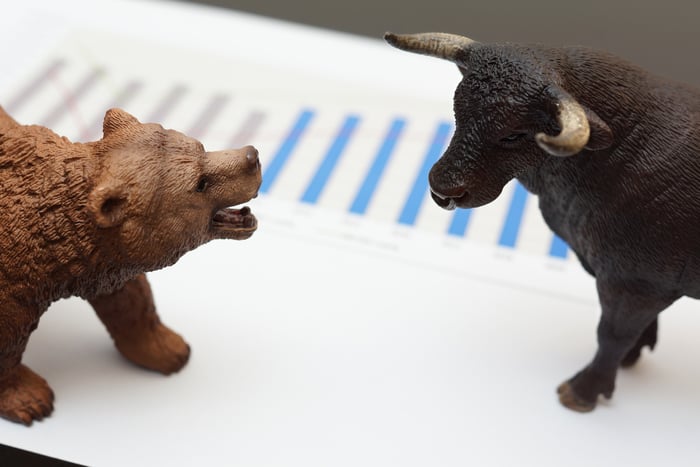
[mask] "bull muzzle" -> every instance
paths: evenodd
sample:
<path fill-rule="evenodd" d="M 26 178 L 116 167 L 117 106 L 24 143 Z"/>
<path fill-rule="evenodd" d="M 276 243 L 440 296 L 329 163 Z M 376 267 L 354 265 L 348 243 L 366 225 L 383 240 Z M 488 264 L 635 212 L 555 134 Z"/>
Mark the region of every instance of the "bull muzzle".
<path fill-rule="evenodd" d="M 471 200 L 471 195 L 464 181 L 460 180 L 455 176 L 455 172 L 441 170 L 439 166 L 435 165 L 431 171 L 429 177 L 430 193 L 433 200 L 437 205 L 447 210 L 453 210 L 457 207 L 469 205 Z"/>

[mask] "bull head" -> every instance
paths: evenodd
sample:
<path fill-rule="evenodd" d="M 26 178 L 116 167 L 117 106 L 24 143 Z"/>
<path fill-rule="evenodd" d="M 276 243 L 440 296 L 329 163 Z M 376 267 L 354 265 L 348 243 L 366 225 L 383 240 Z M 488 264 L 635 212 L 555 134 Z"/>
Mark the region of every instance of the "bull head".
<path fill-rule="evenodd" d="M 385 40 L 399 49 L 444 59 L 456 63 L 464 78 L 455 92 L 456 131 L 449 147 L 432 169 L 430 175 L 431 194 L 437 204 L 447 209 L 475 207 L 488 203 L 498 196 L 507 182 L 540 162 L 546 156 L 568 157 L 587 149 L 600 149 L 611 145 L 612 135 L 606 124 L 591 110 L 585 107 L 560 86 L 561 79 L 546 60 L 538 61 L 537 53 L 525 46 L 505 45 L 486 45 L 462 36 L 443 33 L 426 33 L 403 35 L 385 33 Z"/>

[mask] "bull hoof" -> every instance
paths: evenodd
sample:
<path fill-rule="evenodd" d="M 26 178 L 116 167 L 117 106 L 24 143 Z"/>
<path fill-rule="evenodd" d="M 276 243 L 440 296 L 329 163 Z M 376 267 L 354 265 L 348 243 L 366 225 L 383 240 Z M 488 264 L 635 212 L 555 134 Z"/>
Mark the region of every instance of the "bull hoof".
<path fill-rule="evenodd" d="M 180 335 L 159 323 L 155 328 L 146 332 L 115 342 L 117 348 L 123 356 L 136 365 L 168 375 L 176 372 L 183 368 L 190 356 L 190 348 Z"/>
<path fill-rule="evenodd" d="M 46 381 L 40 376 L 24 365 L 19 365 L 0 380 L 0 417 L 29 426 L 35 420 L 40 420 L 50 415 L 53 410 L 54 394 Z"/>
<path fill-rule="evenodd" d="M 559 399 L 561 404 L 570 409 L 582 413 L 592 412 L 596 406 L 596 401 L 589 401 L 577 395 L 569 382 L 568 381 L 561 384 L 557 389 Z"/>

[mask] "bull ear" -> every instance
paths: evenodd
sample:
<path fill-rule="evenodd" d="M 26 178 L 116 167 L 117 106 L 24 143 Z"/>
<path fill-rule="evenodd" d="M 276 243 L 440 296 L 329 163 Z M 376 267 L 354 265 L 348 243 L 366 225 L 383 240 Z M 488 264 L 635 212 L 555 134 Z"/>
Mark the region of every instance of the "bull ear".
<path fill-rule="evenodd" d="M 89 194 L 88 199 L 87 207 L 98 227 L 103 228 L 110 228 L 120 225 L 125 220 L 127 213 L 128 197 L 124 189 L 119 186 L 103 185 L 99 185 Z"/>
<path fill-rule="evenodd" d="M 612 145 L 614 138 L 612 131 L 606 123 L 592 110 L 584 106 L 584 110 L 588 119 L 590 128 L 590 136 L 585 148 L 586 149 L 595 151 L 607 149 Z"/>
<path fill-rule="evenodd" d="M 105 137 L 114 132 L 122 128 L 138 125 L 139 121 L 130 114 L 118 108 L 110 109 L 106 112 L 103 122 L 103 133 Z"/>
<path fill-rule="evenodd" d="M 609 127 L 595 112 L 579 102 L 570 94 L 558 86 L 549 86 L 544 93 L 546 114 L 557 121 L 560 131 L 560 135 L 550 135 L 546 133 L 536 133 L 535 138 L 538 145 L 552 156 L 567 157 L 578 153 L 584 149 L 599 150 L 609 147 L 613 141 L 613 136 Z"/>

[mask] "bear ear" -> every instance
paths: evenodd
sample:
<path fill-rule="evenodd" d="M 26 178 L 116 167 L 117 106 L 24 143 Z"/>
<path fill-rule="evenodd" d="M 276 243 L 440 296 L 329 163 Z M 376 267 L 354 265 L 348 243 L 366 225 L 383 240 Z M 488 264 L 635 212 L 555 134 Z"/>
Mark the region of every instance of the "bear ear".
<path fill-rule="evenodd" d="M 121 109 L 114 108 L 108 110 L 105 115 L 103 123 L 103 133 L 105 137 L 117 130 L 126 127 L 138 125 L 139 121 L 130 114 Z"/>
<path fill-rule="evenodd" d="M 128 198 L 122 187 L 106 186 L 102 185 L 97 187 L 89 194 L 87 207 L 99 228 L 111 228 L 119 225 L 125 220 L 127 213 L 127 208 Z"/>

